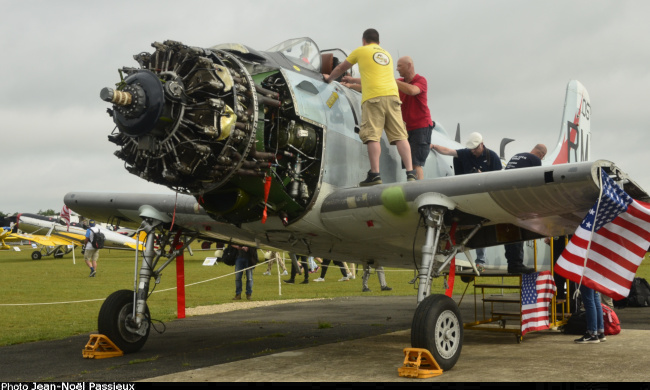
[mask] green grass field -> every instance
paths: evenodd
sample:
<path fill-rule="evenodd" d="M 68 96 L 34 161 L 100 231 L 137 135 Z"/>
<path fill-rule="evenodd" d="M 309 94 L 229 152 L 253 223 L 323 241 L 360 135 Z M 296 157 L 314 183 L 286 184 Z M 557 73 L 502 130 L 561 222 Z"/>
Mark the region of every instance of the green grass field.
<path fill-rule="evenodd" d="M 134 261 L 134 251 L 101 250 L 97 276 L 93 278 L 88 278 L 89 270 L 77 248 L 75 265 L 70 254 L 61 259 L 46 258 L 36 261 L 30 259 L 31 247 L 22 247 L 22 252 L 0 251 L 0 346 L 34 341 L 59 339 L 78 334 L 91 333 L 97 330 L 97 316 L 104 299 L 113 292 L 122 289 L 133 289 Z M 389 292 L 380 292 L 377 275 L 371 275 L 369 286 L 373 292 L 362 293 L 361 274 L 358 270 L 357 279 L 346 282 L 336 282 L 342 276 L 337 267 L 332 267 L 327 273 L 326 282 L 290 285 L 286 284 L 278 285 L 277 271 L 274 267 L 272 276 L 261 275 L 266 271 L 266 263 L 254 270 L 254 300 L 273 300 L 327 298 L 346 296 L 389 295 L 410 295 L 415 299 L 416 291 L 413 285 L 407 283 L 414 275 L 412 270 L 386 269 L 387 284 L 394 289 Z M 213 251 L 195 251 L 192 257 L 186 252 L 185 265 L 186 307 L 230 303 L 234 294 L 234 268 L 221 264 L 214 266 L 203 266 L 205 257 L 213 256 Z M 176 268 L 173 262 L 163 271 L 163 275 L 148 303 L 153 319 L 167 322 L 176 318 Z M 645 260 L 636 275 L 650 280 L 650 267 Z M 434 279 L 434 293 L 443 293 L 443 279 Z M 458 277 L 455 286 L 455 293 L 461 293 L 466 286 Z M 310 280 L 317 278 L 320 274 L 313 273 Z M 287 264 L 290 271 L 290 260 Z"/>

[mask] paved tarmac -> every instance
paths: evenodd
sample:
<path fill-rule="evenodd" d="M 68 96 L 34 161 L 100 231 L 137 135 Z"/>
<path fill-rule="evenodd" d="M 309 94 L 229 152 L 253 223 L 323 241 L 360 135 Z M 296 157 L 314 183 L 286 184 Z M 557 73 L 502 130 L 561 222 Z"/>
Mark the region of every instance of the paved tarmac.
<path fill-rule="evenodd" d="M 350 297 L 277 305 L 217 314 L 190 317 L 165 324 L 165 334 L 152 333 L 142 351 L 120 357 L 104 359 L 83 359 L 82 350 L 88 339 L 88 335 L 75 336 L 64 340 L 31 343 L 0 348 L 0 381 L 53 381 L 85 381 L 120 382 L 143 381 L 166 382 L 232 382 L 239 381 L 262 382 L 281 381 L 304 382 L 488 382 L 516 382 L 551 381 L 565 382 L 634 381 L 648 382 L 647 358 L 650 354 L 650 308 L 627 308 L 617 310 L 623 329 L 620 335 L 608 336 L 606 343 L 583 345 L 572 343 L 576 336 L 550 331 L 528 333 L 519 345 L 513 334 L 466 330 L 460 359 L 453 369 L 433 378 L 417 379 L 399 377 L 397 371 L 404 359 L 403 348 L 410 347 L 410 327 L 415 305 L 415 297 L 384 296 L 380 297 Z M 463 302 L 460 309 L 466 321 L 473 318 L 473 302 Z"/>

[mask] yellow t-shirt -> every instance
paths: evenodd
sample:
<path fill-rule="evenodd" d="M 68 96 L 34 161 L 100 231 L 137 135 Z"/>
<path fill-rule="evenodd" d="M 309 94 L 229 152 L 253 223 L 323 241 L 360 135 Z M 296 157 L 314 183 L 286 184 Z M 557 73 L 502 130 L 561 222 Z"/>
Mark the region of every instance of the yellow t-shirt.
<path fill-rule="evenodd" d="M 346 60 L 353 65 L 358 62 L 361 77 L 362 91 L 362 103 L 371 98 L 381 96 L 389 96 L 394 95 L 399 97 L 399 93 L 393 72 L 393 63 L 392 58 L 388 52 L 383 49 L 377 44 L 372 43 L 367 45 L 359 47 L 350 53 Z"/>

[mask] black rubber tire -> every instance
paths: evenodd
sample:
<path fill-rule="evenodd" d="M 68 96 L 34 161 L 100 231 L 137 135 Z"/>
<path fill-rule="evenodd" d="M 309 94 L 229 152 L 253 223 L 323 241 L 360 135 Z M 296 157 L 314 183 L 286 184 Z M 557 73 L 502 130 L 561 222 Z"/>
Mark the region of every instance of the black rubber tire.
<path fill-rule="evenodd" d="M 132 315 L 133 305 L 133 291 L 129 290 L 120 290 L 111 294 L 104 302 L 100 310 L 98 318 L 98 332 L 106 336 L 118 347 L 125 353 L 132 353 L 141 349 L 147 341 L 151 328 L 149 325 L 144 336 L 131 332 L 127 327 L 126 319 Z M 147 306 L 145 312 L 147 319 L 151 317 Z"/>
<path fill-rule="evenodd" d="M 463 321 L 457 305 L 451 298 L 441 294 L 435 294 L 427 297 L 420 303 L 414 315 L 411 331 L 411 344 L 413 348 L 423 348 L 429 350 L 440 367 L 445 371 L 451 369 L 456 363 L 460 356 L 463 338 Z"/>
<path fill-rule="evenodd" d="M 42 257 L 42 255 L 40 251 L 33 251 L 31 255 L 32 260 L 40 260 Z"/>
<path fill-rule="evenodd" d="M 63 250 L 59 249 L 57 249 L 53 255 L 54 258 L 58 259 L 63 258 L 63 257 L 65 253 Z"/>

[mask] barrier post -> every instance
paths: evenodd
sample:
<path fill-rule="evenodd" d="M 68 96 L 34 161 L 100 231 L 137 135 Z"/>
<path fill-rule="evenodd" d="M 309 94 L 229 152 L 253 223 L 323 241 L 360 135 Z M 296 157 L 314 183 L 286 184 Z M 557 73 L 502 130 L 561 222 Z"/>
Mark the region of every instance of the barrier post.
<path fill-rule="evenodd" d="M 177 285 L 177 319 L 185 318 L 185 294 L 184 281 L 185 283 L 184 274 L 184 252 L 182 252 L 177 256 L 176 261 Z M 183 248 L 183 243 L 179 241 L 176 245 L 177 250 Z"/>

